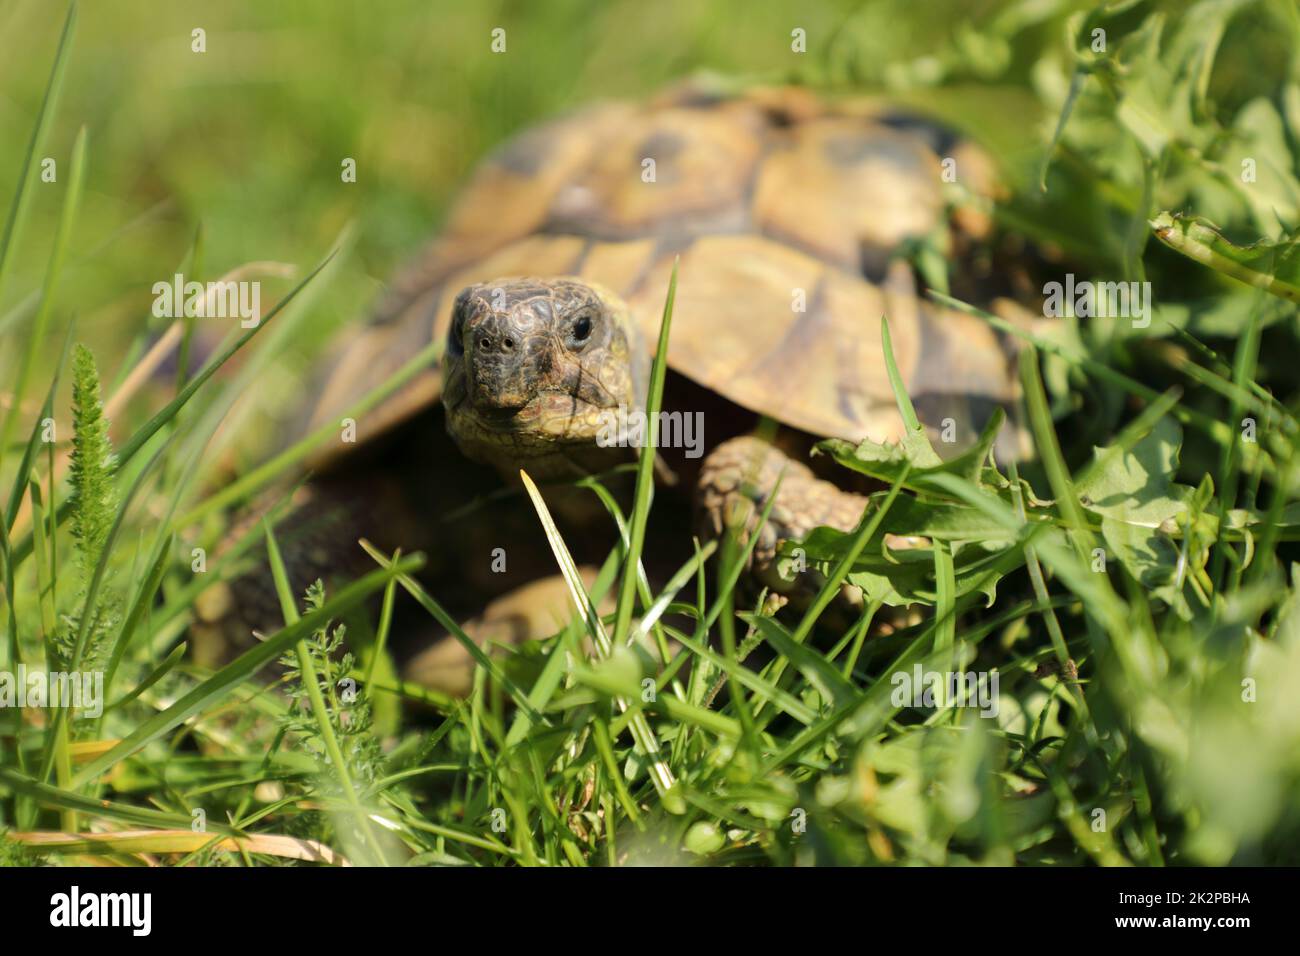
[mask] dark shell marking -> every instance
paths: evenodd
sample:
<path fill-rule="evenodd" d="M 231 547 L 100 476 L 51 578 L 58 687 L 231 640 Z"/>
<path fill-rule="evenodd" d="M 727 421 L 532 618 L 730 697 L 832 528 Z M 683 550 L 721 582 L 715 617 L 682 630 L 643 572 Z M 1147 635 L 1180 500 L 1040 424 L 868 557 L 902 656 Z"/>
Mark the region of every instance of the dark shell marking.
<path fill-rule="evenodd" d="M 689 84 L 642 104 L 604 104 L 533 127 L 498 148 L 475 171 L 433 242 L 397 278 L 369 324 L 342 337 L 298 434 L 337 419 L 435 341 L 448 343 L 443 356 L 357 420 L 359 438 L 368 440 L 442 397 L 449 432 L 464 452 L 514 476 L 521 467 L 538 479 L 600 472 L 630 453 L 597 443 L 602 412 L 640 406 L 674 257 L 682 257 L 668 361 L 675 371 L 728 401 L 813 435 L 882 441 L 900 438 L 902 429 L 881 353 L 881 317 L 888 315 L 897 364 L 921 415 L 934 425 L 949 415 L 972 434 L 997 405 L 1013 411 L 1018 396 L 1005 345 L 982 321 L 922 302 L 911 281 L 898 281 L 900 244 L 947 231 L 978 235 L 969 206 L 946 215 L 940 159 L 956 155 L 965 188 L 989 196 L 977 150 L 923 124 L 852 102 L 828 102 L 800 89 L 754 87 L 736 96 Z M 788 579 L 778 572 L 779 544 L 822 524 L 849 531 L 859 519 L 866 500 L 816 478 L 805 465 L 755 438 L 744 436 L 708 449 L 696 482 L 696 504 L 706 536 L 720 534 L 730 510 L 747 508 L 741 536 L 753 533 L 758 513 L 785 476 L 753 557 L 752 578 L 798 600 L 818 589 L 814 571 Z M 302 519 L 335 545 L 374 533 L 381 546 L 421 547 L 415 525 L 441 513 L 475 481 L 475 470 L 444 458 L 439 445 L 436 471 L 413 476 L 420 498 L 390 509 L 405 492 L 378 487 L 359 496 L 340 473 L 330 496 L 318 476 Z M 512 524 L 500 508 L 441 559 L 455 565 Z M 333 555 L 317 562 L 318 541 L 309 533 L 289 556 L 294 580 L 310 580 L 320 566 L 349 567 Z M 246 587 L 235 606 L 266 611 L 259 627 L 275 627 L 276 599 L 252 600 Z M 359 446 L 335 442 L 307 465 L 320 477 L 331 460 Z M 585 315 L 594 320 L 583 344 L 574 324 Z M 254 573 L 241 580 L 264 593 L 267 575 Z M 370 478 L 393 477 L 360 455 Z"/>
<path fill-rule="evenodd" d="M 688 83 L 644 104 L 604 104 L 530 128 L 499 148 L 480 166 L 454 205 L 440 236 L 400 275 L 369 332 L 351 336 L 321 394 L 312 423 L 320 424 L 379 384 L 427 342 L 447 336 L 458 291 L 499 276 L 572 277 L 599 284 L 625 300 L 646 341 L 653 341 L 674 256 L 682 259 L 669 361 L 674 369 L 736 403 L 814 434 L 857 440 L 897 438 L 901 427 L 881 361 L 878 318 L 888 314 L 900 368 L 909 389 L 923 373 L 959 404 L 969 397 L 971 421 L 993 403 L 1013 412 L 1015 380 L 1006 381 L 1004 347 L 981 321 L 918 301 L 914 291 L 891 292 L 885 279 L 901 243 L 947 229 L 939 152 L 970 147 L 935 125 L 852 101 L 829 102 L 796 88 L 753 88 L 738 96 Z M 433 370 L 368 415 L 372 429 L 381 429 L 438 396 L 437 372 Z M 933 327 L 973 358 L 953 362 L 953 349 L 924 347 Z M 811 304 L 801 313 L 790 306 L 797 289 Z M 645 159 L 656 162 L 655 181 L 642 180 Z"/>
<path fill-rule="evenodd" d="M 1011 346 L 981 320 L 922 301 L 899 249 L 904 242 L 965 228 L 961 209 L 948 218 L 939 160 L 948 155 L 978 156 L 978 150 L 929 124 L 857 103 L 828 103 L 802 90 L 757 88 L 735 97 L 686 86 L 642 106 L 611 103 L 528 130 L 492 154 L 469 181 L 438 238 L 398 279 L 369 330 L 349 340 L 319 401 L 314 421 L 321 422 L 380 383 L 432 339 L 448 340 L 442 362 L 368 416 L 376 431 L 442 395 L 449 429 L 464 453 L 512 474 L 522 467 L 538 478 L 598 472 L 628 454 L 596 443 L 603 411 L 639 408 L 645 389 L 648 341 L 654 341 L 675 255 L 682 258 L 668 363 L 678 372 L 735 403 L 811 434 L 854 440 L 895 441 L 903 432 L 881 352 L 881 320 L 888 316 L 899 371 L 929 426 L 952 416 L 967 442 L 999 406 L 1013 419 L 997 449 L 1002 459 L 1024 453 Z M 783 467 L 787 476 L 755 557 L 757 572 L 768 574 L 779 542 L 821 523 L 849 531 L 866 501 L 813 477 L 804 466 L 753 439 L 738 439 L 715 448 L 701 468 L 697 502 L 709 533 L 722 529 L 724 508 L 741 499 L 762 503 Z M 966 187 L 987 196 L 994 184 L 970 172 Z M 592 321 L 585 343 L 574 339 L 575 323 L 585 315 Z M 647 158 L 655 160 L 653 181 L 643 177 Z"/>

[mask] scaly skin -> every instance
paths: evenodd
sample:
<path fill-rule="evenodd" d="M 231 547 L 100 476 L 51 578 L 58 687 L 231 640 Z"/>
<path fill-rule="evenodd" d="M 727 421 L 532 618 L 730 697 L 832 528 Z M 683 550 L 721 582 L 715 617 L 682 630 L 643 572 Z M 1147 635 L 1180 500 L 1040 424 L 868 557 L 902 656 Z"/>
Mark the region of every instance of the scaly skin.
<path fill-rule="evenodd" d="M 849 492 L 815 476 L 810 469 L 759 437 L 742 436 L 723 443 L 705 458 L 696 485 L 696 509 L 701 537 L 719 538 L 728 527 L 735 529 L 742 545 L 747 543 L 779 482 L 779 491 L 752 551 L 749 566 L 757 582 L 800 606 L 807 603 L 820 589 L 824 579 L 815 571 L 795 572 L 790 563 L 777 560 L 782 542 L 801 539 L 816 527 L 825 526 L 846 532 L 855 528 L 869 502 L 865 496 Z M 859 589 L 845 584 L 840 597 L 848 607 L 858 607 L 862 603 Z"/>
<path fill-rule="evenodd" d="M 601 447 L 602 413 L 639 407 L 650 358 L 625 306 L 612 292 L 576 279 L 503 279 L 466 288 L 457 298 L 444 365 L 444 397 L 449 431 L 466 456 L 495 465 L 510 479 L 522 468 L 542 477 L 588 473 L 627 459 L 626 449 Z M 798 595 L 819 586 L 814 572 L 782 576 L 775 557 L 782 541 L 800 538 L 819 524 L 849 532 L 859 521 L 868 500 L 815 477 L 807 467 L 759 438 L 743 437 L 723 443 L 704 459 L 696 487 L 696 506 L 705 538 L 719 537 L 730 522 L 745 541 L 784 472 L 778 496 L 752 556 L 751 569 L 757 580 L 781 594 Z"/>
<path fill-rule="evenodd" d="M 537 478 L 583 475 L 626 460 L 627 450 L 616 445 L 603 447 L 599 440 L 606 415 L 638 407 L 648 361 L 642 339 L 624 304 L 610 291 L 576 280 L 515 278 L 474 285 L 462 291 L 456 299 L 443 368 L 443 396 L 449 432 L 466 456 L 495 466 L 510 479 L 523 467 Z"/>

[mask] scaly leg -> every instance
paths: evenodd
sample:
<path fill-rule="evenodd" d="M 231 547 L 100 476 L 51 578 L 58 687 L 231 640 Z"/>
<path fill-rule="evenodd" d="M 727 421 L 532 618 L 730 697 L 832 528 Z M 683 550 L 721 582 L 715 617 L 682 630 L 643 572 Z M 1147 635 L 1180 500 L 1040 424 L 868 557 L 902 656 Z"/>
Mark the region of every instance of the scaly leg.
<path fill-rule="evenodd" d="M 817 526 L 827 526 L 847 533 L 856 527 L 869 501 L 865 496 L 845 491 L 827 481 L 817 478 L 809 468 L 760 438 L 746 435 L 721 444 L 704 461 L 696 487 L 696 508 L 700 530 L 705 539 L 719 538 L 727 527 L 735 527 L 742 543 L 747 542 L 780 478 L 779 495 L 754 547 L 749 566 L 755 580 L 778 596 L 778 604 L 789 600 L 806 605 L 824 584 L 824 577 L 813 570 L 798 572 L 789 560 L 777 556 L 783 541 L 800 539 Z M 861 591 L 846 583 L 840 597 L 854 607 L 861 607 Z"/>

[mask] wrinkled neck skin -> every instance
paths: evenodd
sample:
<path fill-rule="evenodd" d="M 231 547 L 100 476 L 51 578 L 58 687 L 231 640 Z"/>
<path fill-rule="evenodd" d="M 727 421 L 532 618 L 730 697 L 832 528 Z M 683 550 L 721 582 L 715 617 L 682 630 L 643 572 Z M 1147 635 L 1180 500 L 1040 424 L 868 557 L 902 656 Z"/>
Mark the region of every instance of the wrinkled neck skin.
<path fill-rule="evenodd" d="M 521 484 L 520 471 L 525 470 L 534 481 L 557 481 L 577 479 L 602 473 L 621 464 L 636 460 L 635 449 L 620 447 L 602 447 L 593 441 L 558 442 L 520 439 L 503 446 L 498 436 L 484 436 L 472 429 L 472 422 L 471 427 L 456 431 L 449 429 L 461 452 L 472 460 L 491 465 L 501 474 L 503 481 L 512 486 Z"/>
<path fill-rule="evenodd" d="M 508 484 L 517 485 L 521 468 L 537 481 L 571 480 L 601 473 L 637 458 L 628 436 L 629 416 L 639 413 L 643 403 L 605 408 L 581 408 L 575 398 L 560 391 L 539 396 L 513 420 L 511 429 L 502 428 L 471 414 L 461 413 L 456 392 L 464 390 L 454 379 L 449 377 L 447 430 L 465 457 L 495 467 Z"/>
<path fill-rule="evenodd" d="M 498 435 L 480 436 L 471 429 L 454 430 L 450 416 L 447 428 L 463 454 L 472 459 L 492 466 L 499 472 L 505 485 L 512 488 L 522 488 L 521 470 L 541 486 L 541 492 L 549 510 L 562 528 L 591 527 L 606 516 L 604 506 L 591 490 L 570 483 L 580 478 L 604 473 L 617 466 L 636 460 L 636 449 L 621 447 L 603 447 L 594 441 L 559 442 L 522 440 L 503 446 Z M 602 482 L 624 509 L 630 506 L 635 482 L 634 474 L 629 471 L 618 475 L 607 477 Z"/>

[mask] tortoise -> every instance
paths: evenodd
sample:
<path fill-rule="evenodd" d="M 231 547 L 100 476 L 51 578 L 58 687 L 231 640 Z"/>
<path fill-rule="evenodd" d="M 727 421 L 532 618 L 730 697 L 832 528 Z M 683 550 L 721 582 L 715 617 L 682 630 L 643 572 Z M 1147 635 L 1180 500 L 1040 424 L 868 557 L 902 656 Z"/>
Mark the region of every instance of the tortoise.
<path fill-rule="evenodd" d="M 600 104 L 529 129 L 498 148 L 472 174 L 439 235 L 398 278 L 366 327 L 349 334 L 326 364 L 305 429 L 332 420 L 434 341 L 446 342 L 441 358 L 356 422 L 358 442 L 334 444 L 314 466 L 327 477 L 351 462 L 343 500 L 354 529 L 375 538 L 386 521 L 389 542 L 411 548 L 418 520 L 495 480 L 463 459 L 488 465 L 517 485 L 520 470 L 558 482 L 601 472 L 634 454 L 613 422 L 644 406 L 648 369 L 674 261 L 680 271 L 667 358 L 671 370 L 664 406 L 703 416 L 704 436 L 695 448 L 662 449 L 679 481 L 673 498 L 657 498 L 655 528 L 688 526 L 716 537 L 736 499 L 763 504 L 783 472 L 780 494 L 752 558 L 755 579 L 778 587 L 791 582 L 772 573 L 778 546 L 824 524 L 847 531 L 859 521 L 866 501 L 859 492 L 817 475 L 801 458 L 814 439 L 897 441 L 904 430 L 883 362 L 880 321 L 888 315 L 898 367 L 920 416 L 931 426 L 955 426 L 959 446 L 976 436 L 997 407 L 1010 413 L 997 448 L 1004 457 L 1022 455 L 1013 345 L 983 321 L 925 300 L 905 254 L 909 244 L 935 241 L 958 254 L 988 239 L 988 216 L 945 191 L 945 159 L 977 194 L 994 189 L 987 158 L 940 126 L 863 101 L 834 102 L 794 87 L 710 90 L 692 82 L 644 102 Z M 509 542 L 501 499 L 494 499 L 437 550 L 471 552 L 447 564 L 487 565 L 486 542 L 472 542 L 476 528 Z M 400 468 L 421 470 L 401 518 L 371 513 L 391 507 L 400 495 L 352 491 L 357 471 L 389 481 Z M 375 446 L 432 408 L 441 422 L 403 440 L 382 466 L 356 449 Z M 543 573 L 550 556 L 526 508 L 540 556 L 524 574 Z M 763 416 L 781 425 L 771 441 L 753 434 Z M 676 566 L 692 552 L 688 530 L 675 540 Z M 572 538 L 612 546 L 613 528 Z M 694 517 L 664 522 L 660 511 L 674 507 Z M 448 649 L 435 653 L 445 670 Z"/>

